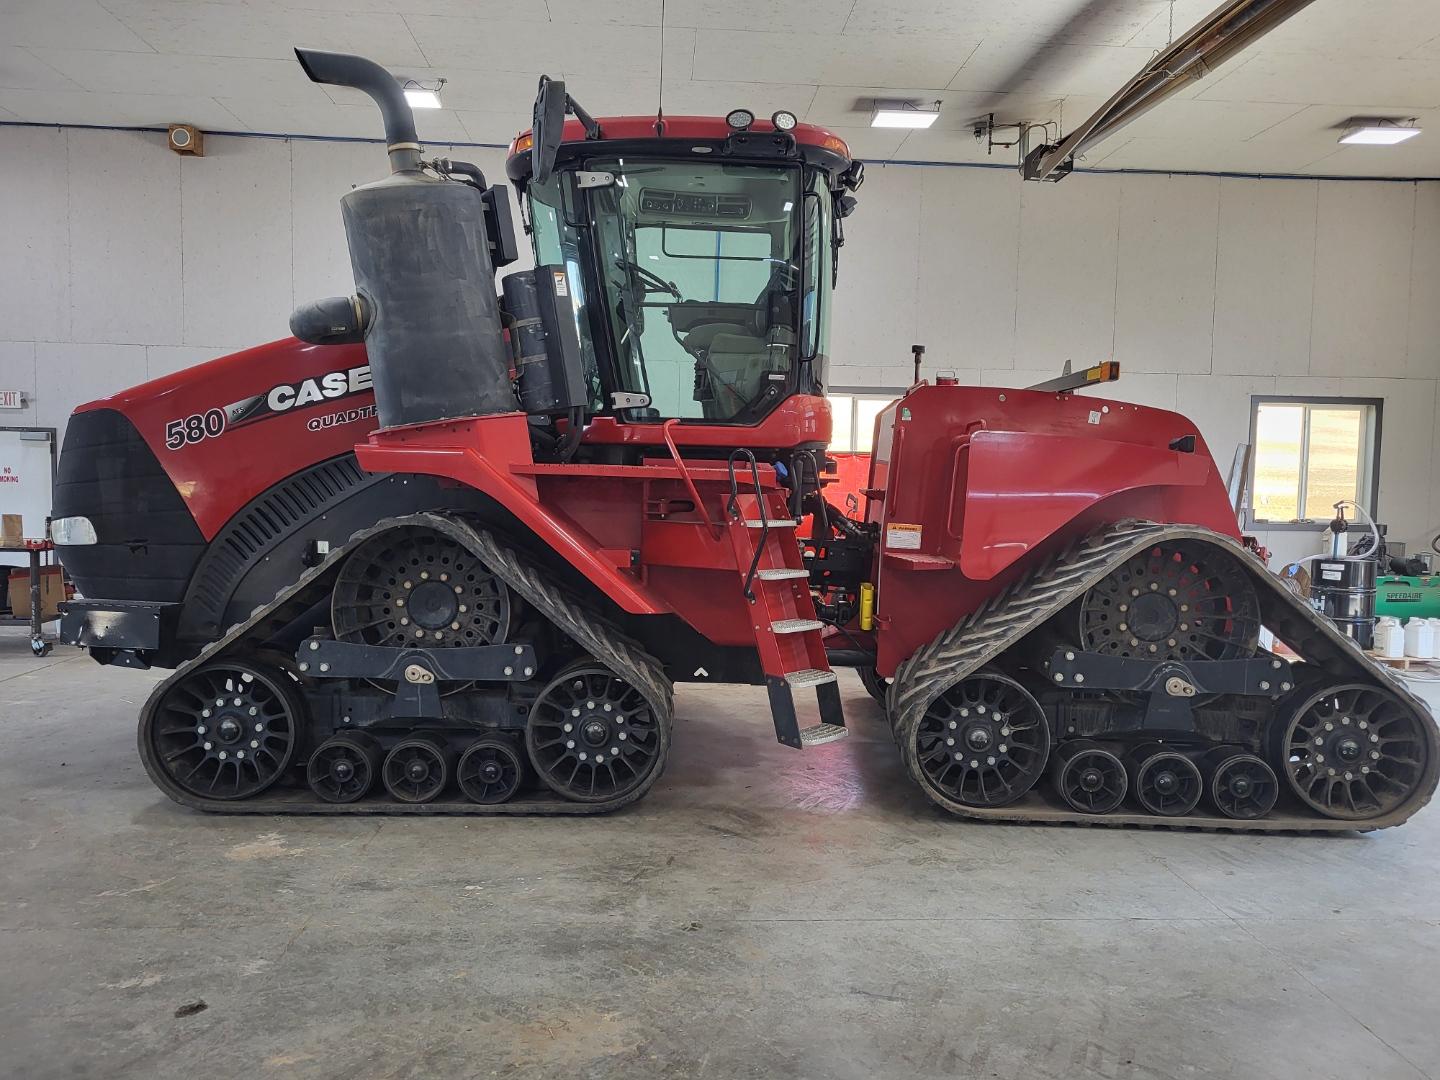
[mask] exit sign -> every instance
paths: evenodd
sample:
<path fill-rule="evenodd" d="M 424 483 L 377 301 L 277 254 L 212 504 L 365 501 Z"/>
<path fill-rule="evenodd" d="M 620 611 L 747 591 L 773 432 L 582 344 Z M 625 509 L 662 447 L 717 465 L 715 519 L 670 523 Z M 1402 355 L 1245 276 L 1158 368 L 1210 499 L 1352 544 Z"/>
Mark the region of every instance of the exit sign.
<path fill-rule="evenodd" d="M 15 410 L 25 409 L 25 404 L 23 392 L 19 390 L 0 390 L 0 409 Z"/>

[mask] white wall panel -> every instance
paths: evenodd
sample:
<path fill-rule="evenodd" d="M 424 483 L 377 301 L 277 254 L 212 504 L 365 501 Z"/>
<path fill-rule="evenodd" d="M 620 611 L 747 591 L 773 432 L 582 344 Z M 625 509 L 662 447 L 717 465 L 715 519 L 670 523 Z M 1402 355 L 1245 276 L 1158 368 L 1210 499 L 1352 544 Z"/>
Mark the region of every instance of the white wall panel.
<path fill-rule="evenodd" d="M 292 304 L 291 201 L 290 144 L 281 141 L 208 139 L 205 157 L 182 160 L 184 291 L 184 343 L 227 341 L 262 342 L 285 336 Z"/>
<path fill-rule="evenodd" d="M 1009 172 L 934 168 L 921 170 L 921 214 L 919 242 L 917 342 L 926 344 L 928 365 L 946 368 L 1007 368 L 1014 364 L 1014 352 L 1020 228 L 1020 186 Z M 857 264 L 866 257 L 858 247 L 845 253 Z"/>
<path fill-rule="evenodd" d="M 54 427 L 62 440 L 69 415 L 77 405 L 113 394 L 147 379 L 145 346 L 85 343 L 60 343 L 42 342 L 36 344 L 36 399 L 35 422 L 41 426 Z"/>
<path fill-rule="evenodd" d="M 1440 378 L 1440 183 L 1417 186 L 1409 301 L 1409 318 L 1405 375 L 1414 378 Z"/>
<path fill-rule="evenodd" d="M 1219 374 L 1242 374 L 1302 376 L 1308 373 L 1313 301 L 1318 181 L 1221 180 L 1212 372 Z"/>
<path fill-rule="evenodd" d="M 1114 345 L 1119 210 L 1121 185 L 1111 178 L 1080 174 L 1056 184 L 1027 184 L 1022 188 L 1015 367 L 1057 369 L 1069 358 L 1077 368 L 1111 357 Z"/>
<path fill-rule="evenodd" d="M 58 129 L 6 128 L 0 162 L 4 185 L 0 195 L 0 259 L 4 260 L 4 273 L 0 277 L 0 338 L 15 340 L 63 340 L 70 336 L 70 263 L 66 132 Z"/>
<path fill-rule="evenodd" d="M 1118 274 L 1115 311 L 1115 357 L 1126 371 L 1204 373 L 1211 371 L 1211 347 L 1215 300 L 1216 253 L 1220 180 L 1210 177 L 1161 177 L 1130 175 L 1121 177 Z"/>
<path fill-rule="evenodd" d="M 24 410 L 0 412 L 0 426 L 13 426 L 19 424 L 35 422 L 36 366 L 36 344 L 29 341 L 0 341 L 0 390 L 20 389 L 25 396 L 27 405 Z"/>
<path fill-rule="evenodd" d="M 129 132 L 117 133 L 71 129 L 66 133 L 69 140 L 70 213 L 69 220 L 72 323 L 70 336 L 77 341 L 174 344 L 181 340 L 182 303 L 181 264 L 180 157 L 168 150 L 164 134 Z"/>
<path fill-rule="evenodd" d="M 1407 350 L 1412 245 L 1415 216 L 1415 184 L 1350 182 L 1321 185 L 1319 193 L 1313 324 L 1310 373 L 1316 375 L 1349 375 L 1362 371 L 1378 376 L 1404 376 L 1408 371 Z"/>

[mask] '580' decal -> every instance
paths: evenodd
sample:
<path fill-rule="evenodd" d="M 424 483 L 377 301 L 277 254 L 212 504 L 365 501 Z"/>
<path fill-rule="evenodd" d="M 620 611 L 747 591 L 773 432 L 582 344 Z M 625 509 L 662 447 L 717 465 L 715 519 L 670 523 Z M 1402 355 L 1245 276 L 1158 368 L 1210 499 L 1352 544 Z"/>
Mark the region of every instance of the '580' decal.
<path fill-rule="evenodd" d="M 169 421 L 165 428 L 165 447 L 172 451 L 216 437 L 225 432 L 312 406 L 373 392 L 369 365 L 361 365 L 304 379 L 296 383 L 282 383 L 261 394 L 249 396 L 222 408 L 216 408 Z M 354 410 L 356 419 L 374 415 L 372 411 Z M 333 425 L 325 424 L 309 430 L 319 430 Z"/>
<path fill-rule="evenodd" d="M 165 445 L 167 449 L 176 450 L 188 444 L 197 443 L 207 438 L 219 436 L 226 428 L 226 417 L 224 411 L 215 407 L 202 414 L 193 414 L 182 419 L 171 420 L 166 424 Z"/>

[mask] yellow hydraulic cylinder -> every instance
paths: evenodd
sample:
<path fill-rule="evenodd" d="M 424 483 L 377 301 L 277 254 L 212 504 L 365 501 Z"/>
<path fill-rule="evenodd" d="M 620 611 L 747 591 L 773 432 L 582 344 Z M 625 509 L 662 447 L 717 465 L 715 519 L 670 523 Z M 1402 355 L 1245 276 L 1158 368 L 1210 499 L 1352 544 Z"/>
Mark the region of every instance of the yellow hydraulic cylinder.
<path fill-rule="evenodd" d="M 874 629 L 875 595 L 875 587 L 873 583 L 864 582 L 860 584 L 859 596 L 860 596 L 859 625 L 861 630 L 868 631 Z"/>

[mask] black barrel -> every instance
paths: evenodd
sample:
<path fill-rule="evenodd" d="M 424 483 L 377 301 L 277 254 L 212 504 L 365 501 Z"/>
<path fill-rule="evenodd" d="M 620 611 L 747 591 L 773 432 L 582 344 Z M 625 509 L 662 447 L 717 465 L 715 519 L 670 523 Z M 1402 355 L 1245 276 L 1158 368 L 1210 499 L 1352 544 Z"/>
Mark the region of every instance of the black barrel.
<path fill-rule="evenodd" d="M 1373 649 L 1374 642 L 1377 565 L 1375 559 L 1335 559 L 1320 557 L 1311 561 L 1311 601 L 1318 610 L 1332 620 L 1340 630 L 1352 638 L 1364 649 Z"/>

